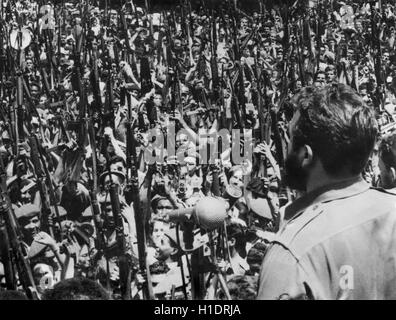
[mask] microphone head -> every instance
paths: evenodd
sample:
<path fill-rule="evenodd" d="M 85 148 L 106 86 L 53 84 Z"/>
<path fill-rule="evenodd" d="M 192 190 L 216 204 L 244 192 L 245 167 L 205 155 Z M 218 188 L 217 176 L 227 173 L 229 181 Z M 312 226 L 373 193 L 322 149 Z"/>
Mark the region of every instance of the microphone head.
<path fill-rule="evenodd" d="M 212 230 L 222 226 L 226 218 L 227 218 L 226 205 L 225 201 L 221 200 L 211 197 L 205 197 L 196 204 L 195 211 L 195 217 L 199 225 L 205 229 Z"/>
<path fill-rule="evenodd" d="M 241 188 L 232 185 L 228 185 L 226 188 L 225 193 L 224 191 L 223 197 L 227 199 L 232 199 L 235 201 L 240 198 L 241 198 L 243 194 Z"/>

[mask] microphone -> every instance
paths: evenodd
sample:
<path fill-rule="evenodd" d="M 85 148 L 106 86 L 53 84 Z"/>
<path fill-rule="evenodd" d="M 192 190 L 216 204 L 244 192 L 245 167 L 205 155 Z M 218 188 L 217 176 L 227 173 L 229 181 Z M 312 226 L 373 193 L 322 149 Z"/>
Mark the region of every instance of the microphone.
<path fill-rule="evenodd" d="M 231 185 L 228 185 L 223 193 L 222 197 L 228 201 L 229 203 L 229 208 L 230 208 L 235 204 L 238 199 L 242 197 L 243 194 L 241 188 Z"/>
<path fill-rule="evenodd" d="M 172 210 L 168 215 L 170 220 L 174 222 L 185 222 L 193 220 L 197 224 L 207 230 L 212 230 L 222 226 L 224 221 L 227 216 L 226 205 L 225 201 L 216 198 L 210 197 L 205 197 L 198 202 L 195 207 L 185 208 L 176 210 Z"/>

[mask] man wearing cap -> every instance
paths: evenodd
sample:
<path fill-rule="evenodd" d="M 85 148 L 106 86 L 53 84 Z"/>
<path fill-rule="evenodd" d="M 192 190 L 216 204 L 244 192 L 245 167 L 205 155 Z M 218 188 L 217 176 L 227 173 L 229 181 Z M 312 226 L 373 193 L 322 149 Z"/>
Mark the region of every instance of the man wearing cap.
<path fill-rule="evenodd" d="M 367 82 L 363 82 L 365 83 L 360 84 L 359 89 L 359 93 L 365 103 L 369 104 L 368 105 L 372 103 L 372 101 L 369 94 L 368 93 L 368 86 Z"/>
<path fill-rule="evenodd" d="M 335 80 L 336 74 L 335 76 L 336 71 L 335 67 L 332 65 L 330 65 L 326 67 L 325 72 L 326 81 L 329 85 L 331 83 Z"/>
<path fill-rule="evenodd" d="M 32 58 L 28 58 L 25 60 L 26 68 L 26 74 L 27 78 L 31 81 L 38 81 L 40 75 L 38 71 L 36 69 L 34 65 L 33 60 Z"/>
<path fill-rule="evenodd" d="M 159 220 L 154 220 L 152 223 L 152 236 L 151 234 L 152 245 L 148 247 L 148 262 L 150 266 L 150 270 L 157 269 L 163 265 L 162 272 L 153 274 L 151 280 L 155 285 L 153 289 L 156 295 L 163 295 L 171 292 L 173 285 L 177 291 L 183 287 L 183 280 L 181 276 L 181 268 L 183 268 L 185 278 L 184 282 L 187 286 L 189 282 L 189 272 L 186 258 L 183 254 L 183 234 L 180 230 L 177 237 L 176 228 L 170 228 L 169 223 Z M 181 242 L 180 247 L 178 244 L 178 237 Z M 180 293 L 175 292 L 178 296 Z"/>
<path fill-rule="evenodd" d="M 101 27 L 99 19 L 96 17 L 92 17 L 91 20 L 91 29 L 94 35 L 94 36 L 98 37 L 100 33 L 101 29 Z"/>
<path fill-rule="evenodd" d="M 61 189 L 60 201 L 60 205 L 65 208 L 68 214 L 68 218 L 73 221 L 79 220 L 83 211 L 90 205 L 90 201 L 89 192 L 82 181 L 75 183 L 69 183 L 64 185 Z"/>
<path fill-rule="evenodd" d="M 127 204 L 123 193 L 123 189 L 125 181 L 125 175 L 119 171 L 106 171 L 99 177 L 100 185 L 102 186 L 102 190 L 98 196 L 98 200 L 101 207 L 103 228 L 103 234 L 105 241 L 105 245 L 104 256 L 100 257 L 98 262 L 99 270 L 99 276 L 104 283 L 107 281 L 103 278 L 107 273 L 107 262 L 109 263 L 110 271 L 110 280 L 117 282 L 119 278 L 118 259 L 119 250 L 117 245 L 116 228 L 110 195 L 108 191 L 108 188 L 112 182 L 118 186 L 119 197 L 121 212 L 119 212 L 123 219 L 123 229 L 126 241 L 127 250 L 126 254 L 131 257 L 134 262 L 137 252 L 136 226 L 133 207 Z"/>
<path fill-rule="evenodd" d="M 39 206 L 29 203 L 15 209 L 15 215 L 21 227 L 25 242 L 29 245 L 31 244 L 34 238 L 41 230 L 41 222 L 39 217 L 41 211 Z"/>
<path fill-rule="evenodd" d="M 65 269 L 65 275 L 68 270 L 72 269 L 72 265 L 65 265 L 65 256 L 60 254 L 59 247 L 55 240 L 48 234 L 41 229 L 40 213 L 41 213 L 40 209 L 37 205 L 31 204 L 27 204 L 14 210 L 15 215 L 22 230 L 24 244 L 28 253 L 28 256 L 32 265 L 40 262 L 52 265 L 58 269 Z"/>
<path fill-rule="evenodd" d="M 394 280 L 396 276 L 396 226 L 396 197 L 388 193 L 373 189 L 363 180 L 362 173 L 373 149 L 378 132 L 378 126 L 373 112 L 351 88 L 342 84 L 337 84 L 320 88 L 307 87 L 294 97 L 295 113 L 289 127 L 290 141 L 286 165 L 286 182 L 295 189 L 306 193 L 285 208 L 284 221 L 266 253 L 261 269 L 258 294 L 259 299 L 396 299 L 396 286 Z"/>
<path fill-rule="evenodd" d="M 182 130 L 177 133 L 176 136 L 176 153 L 177 159 L 179 162 L 183 162 L 183 160 L 186 156 L 187 155 L 195 154 L 196 152 L 196 146 L 193 140 L 195 138 L 197 138 L 195 132 L 193 137 L 191 137 L 190 133 L 191 129 L 189 130 L 187 129 L 183 131 Z M 176 112 L 176 116 L 181 123 L 187 126 L 184 128 L 189 128 L 188 126 L 180 114 L 180 113 Z"/>
<path fill-rule="evenodd" d="M 31 82 L 30 85 L 30 92 L 31 96 L 34 101 L 38 102 L 38 101 L 41 91 L 39 83 L 35 82 Z"/>
<path fill-rule="evenodd" d="M 33 203 L 38 203 L 39 196 L 38 189 L 35 182 L 31 177 L 27 175 L 23 177 L 21 177 L 18 182 L 18 177 L 19 176 L 15 175 L 7 180 L 7 187 L 9 191 L 10 197 L 12 204 L 18 207 L 27 204 Z"/>
<path fill-rule="evenodd" d="M 169 221 L 167 220 L 169 219 L 168 215 L 171 210 L 175 209 L 175 207 L 172 203 L 167 197 L 160 195 L 156 195 L 152 198 L 151 202 L 151 206 L 153 210 L 153 214 L 151 218 L 153 220 Z"/>

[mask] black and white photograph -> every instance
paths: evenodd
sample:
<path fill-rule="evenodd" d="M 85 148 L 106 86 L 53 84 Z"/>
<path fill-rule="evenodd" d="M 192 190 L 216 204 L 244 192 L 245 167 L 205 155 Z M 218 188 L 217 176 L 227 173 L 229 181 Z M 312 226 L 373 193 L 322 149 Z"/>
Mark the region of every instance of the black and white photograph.
<path fill-rule="evenodd" d="M 0 300 L 149 300 L 155 302 L 144 309 L 149 315 L 178 319 L 190 316 L 243 316 L 248 307 L 237 301 L 256 300 L 396 300 L 396 2 L 392 0 L 5 0 L 0 0 Z"/>

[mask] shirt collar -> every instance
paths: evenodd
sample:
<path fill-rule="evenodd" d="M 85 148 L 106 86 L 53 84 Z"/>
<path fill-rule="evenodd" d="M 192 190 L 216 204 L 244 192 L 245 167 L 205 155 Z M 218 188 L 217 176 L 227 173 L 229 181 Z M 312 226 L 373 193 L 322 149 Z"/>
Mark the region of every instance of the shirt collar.
<path fill-rule="evenodd" d="M 317 203 L 322 203 L 332 201 L 338 199 L 347 198 L 359 194 L 368 190 L 370 186 L 361 176 L 359 176 L 321 187 L 304 195 L 296 200 L 285 208 L 285 220 L 289 220 L 310 206 Z"/>
<path fill-rule="evenodd" d="M 394 194 L 396 195 L 396 188 L 392 188 L 394 189 L 386 189 L 385 191 L 389 193 Z"/>

